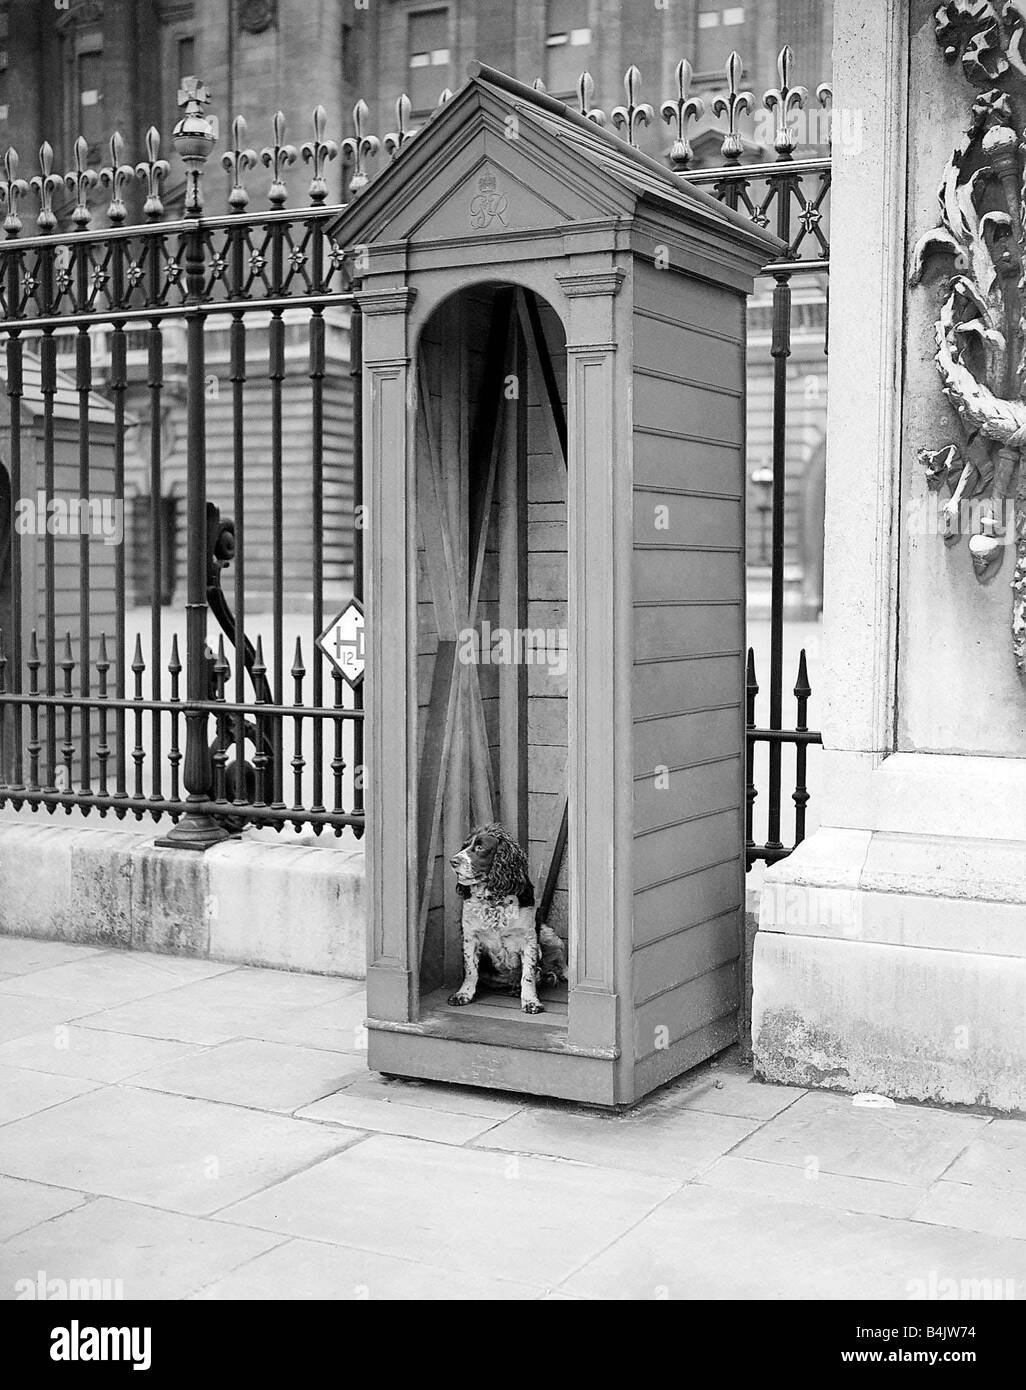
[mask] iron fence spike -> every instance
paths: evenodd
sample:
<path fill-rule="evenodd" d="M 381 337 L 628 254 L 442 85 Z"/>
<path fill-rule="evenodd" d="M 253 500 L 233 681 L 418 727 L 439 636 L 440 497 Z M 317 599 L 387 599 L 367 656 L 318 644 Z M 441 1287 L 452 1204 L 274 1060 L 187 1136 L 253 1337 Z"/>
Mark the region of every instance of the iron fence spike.
<path fill-rule="evenodd" d="M 592 107 L 591 102 L 595 84 L 590 72 L 585 71 L 580 74 L 577 85 L 577 92 L 579 111 L 582 117 L 600 126 L 605 126 L 607 122 L 606 113 L 601 109 Z"/>
<path fill-rule="evenodd" d="M 743 63 L 740 55 L 735 49 L 729 56 L 725 65 L 728 87 L 726 94 L 717 96 L 711 105 L 714 116 L 727 116 L 728 128 L 721 144 L 722 157 L 731 164 L 737 164 L 744 148 L 739 126 L 741 115 L 753 113 L 755 102 L 754 93 L 740 88 L 743 71 Z"/>
<path fill-rule="evenodd" d="M 232 183 L 228 198 L 229 207 L 234 212 L 243 212 L 248 205 L 250 196 L 244 184 L 244 176 L 247 171 L 256 167 L 259 161 L 255 150 L 245 144 L 247 124 L 243 116 L 237 115 L 232 123 L 232 149 L 223 154 L 221 160 L 222 166 L 231 177 Z"/>
<path fill-rule="evenodd" d="M 268 200 L 274 208 L 284 207 L 288 197 L 288 191 L 284 179 L 285 170 L 296 163 L 297 152 L 294 146 L 285 143 L 286 123 L 284 113 L 279 109 L 274 115 L 272 123 L 273 133 L 273 144 L 262 148 L 260 152 L 261 162 L 272 172 L 272 181 L 267 194 Z"/>

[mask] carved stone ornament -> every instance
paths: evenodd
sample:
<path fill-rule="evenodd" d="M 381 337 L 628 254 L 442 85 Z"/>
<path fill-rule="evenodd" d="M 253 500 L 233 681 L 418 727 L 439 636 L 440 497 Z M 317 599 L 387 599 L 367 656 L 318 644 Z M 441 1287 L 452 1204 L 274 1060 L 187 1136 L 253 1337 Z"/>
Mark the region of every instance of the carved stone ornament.
<path fill-rule="evenodd" d="M 238 21 L 240 29 L 247 33 L 258 34 L 277 22 L 278 0 L 240 0 L 238 12 Z"/>
<path fill-rule="evenodd" d="M 935 10 L 936 38 L 950 64 L 960 63 L 965 77 L 978 89 L 971 98 L 971 122 L 952 153 L 939 188 L 940 223 L 920 237 L 913 250 L 910 284 L 917 287 L 930 258 L 947 258 L 942 305 L 935 325 L 936 361 L 944 394 L 961 422 L 960 438 L 918 452 L 930 492 L 949 491 L 939 514 L 939 532 L 951 546 L 967 534 L 970 569 L 980 582 L 994 578 L 1006 550 L 1014 545 L 1011 645 L 1019 677 L 1026 684 L 1026 365 L 1026 253 L 1023 122 L 1026 111 L 1026 61 L 1021 50 L 1026 30 L 1026 3 L 993 4 L 990 0 L 949 0 Z"/>

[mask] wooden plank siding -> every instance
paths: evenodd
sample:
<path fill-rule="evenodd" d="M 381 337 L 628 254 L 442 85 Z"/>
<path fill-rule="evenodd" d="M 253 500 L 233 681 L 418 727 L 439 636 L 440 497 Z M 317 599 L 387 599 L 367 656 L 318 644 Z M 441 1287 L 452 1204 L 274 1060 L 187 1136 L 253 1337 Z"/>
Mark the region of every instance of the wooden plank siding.
<path fill-rule="evenodd" d="M 634 266 L 633 523 L 634 932 L 632 982 L 637 1069 L 658 1068 L 656 1053 L 682 1048 L 693 1034 L 708 1037 L 738 1005 L 742 905 L 744 616 L 744 309 L 734 293 L 709 284 L 684 281 L 639 261 Z"/>

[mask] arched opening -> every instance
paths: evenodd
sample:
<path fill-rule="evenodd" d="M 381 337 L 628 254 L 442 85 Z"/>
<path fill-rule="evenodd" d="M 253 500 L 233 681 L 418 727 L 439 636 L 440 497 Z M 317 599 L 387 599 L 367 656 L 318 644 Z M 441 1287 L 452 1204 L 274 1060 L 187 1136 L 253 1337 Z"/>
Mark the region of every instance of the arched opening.
<path fill-rule="evenodd" d="M 416 357 L 416 512 L 418 908 L 420 984 L 429 1008 L 462 980 L 461 900 L 448 862 L 474 826 L 498 820 L 527 853 L 541 919 L 566 940 L 568 925 L 566 845 L 569 628 L 567 546 L 566 339 L 556 310 L 532 292 L 506 284 L 487 283 L 463 289 L 436 307 L 420 334 Z M 566 985 L 543 994 L 547 1020 L 566 1015 Z M 471 1010 L 488 1012 L 518 1001 L 481 991 Z"/>

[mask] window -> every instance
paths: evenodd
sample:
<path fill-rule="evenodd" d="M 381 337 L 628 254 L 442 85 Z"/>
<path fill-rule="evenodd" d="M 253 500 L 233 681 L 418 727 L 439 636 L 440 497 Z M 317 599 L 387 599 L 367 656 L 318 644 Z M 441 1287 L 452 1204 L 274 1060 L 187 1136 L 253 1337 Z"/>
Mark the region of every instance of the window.
<path fill-rule="evenodd" d="M 737 50 L 745 57 L 746 27 L 746 7 L 733 5 L 717 5 L 704 0 L 697 17 L 698 24 L 695 68 L 696 72 L 722 71 L 731 52 Z"/>
<path fill-rule="evenodd" d="M 575 91 L 579 77 L 589 67 L 592 38 L 592 32 L 588 23 L 588 0 L 549 0 L 547 15 L 545 84 L 549 92 L 566 95 Z"/>
<path fill-rule="evenodd" d="M 449 14 L 447 9 L 409 13 L 407 38 L 408 56 L 408 94 L 415 110 L 422 111 L 434 108 L 442 91 L 451 85 L 450 78 L 451 54 L 448 46 Z"/>
<path fill-rule="evenodd" d="M 102 108 L 102 51 L 98 48 L 79 52 L 77 60 L 77 88 L 79 105 L 76 135 L 80 133 L 91 147 L 100 145 L 105 135 L 104 115 Z"/>
<path fill-rule="evenodd" d="M 192 36 L 179 38 L 177 45 L 178 60 L 177 67 L 177 74 L 179 87 L 186 76 L 196 75 L 195 58 L 195 42 Z"/>

